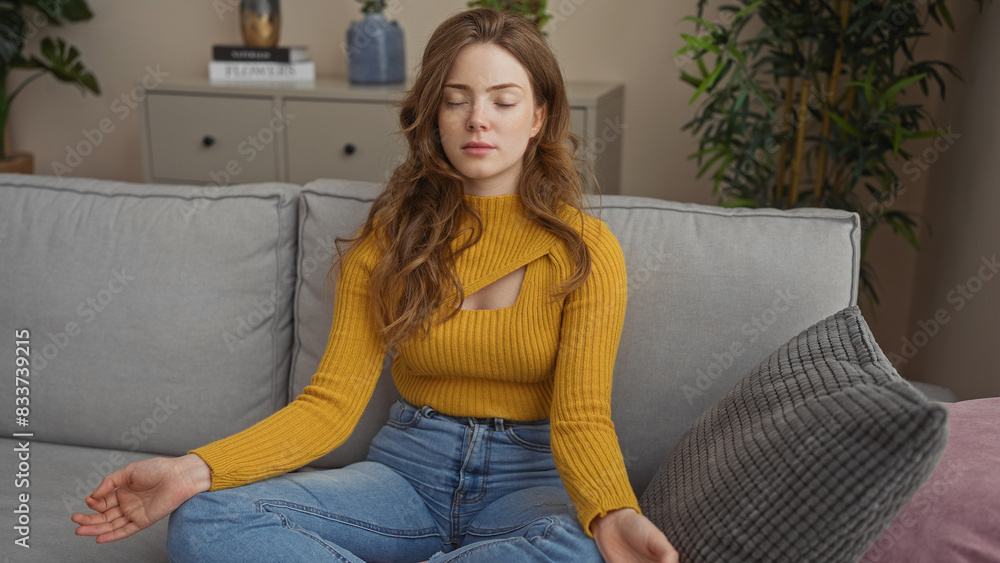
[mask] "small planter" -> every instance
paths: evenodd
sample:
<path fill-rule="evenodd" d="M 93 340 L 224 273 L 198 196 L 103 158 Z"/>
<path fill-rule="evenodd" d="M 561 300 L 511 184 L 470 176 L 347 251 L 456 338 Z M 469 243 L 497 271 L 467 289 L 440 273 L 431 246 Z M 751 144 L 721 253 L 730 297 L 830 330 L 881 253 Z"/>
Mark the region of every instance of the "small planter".
<path fill-rule="evenodd" d="M 34 166 L 33 153 L 25 152 L 10 152 L 7 157 L 0 159 L 0 173 L 9 173 L 34 174 Z"/>
<path fill-rule="evenodd" d="M 351 22 L 347 32 L 347 57 L 349 80 L 353 83 L 400 83 L 405 81 L 405 54 L 403 32 L 396 21 L 390 22 L 380 13 L 366 13 L 363 20 Z"/>

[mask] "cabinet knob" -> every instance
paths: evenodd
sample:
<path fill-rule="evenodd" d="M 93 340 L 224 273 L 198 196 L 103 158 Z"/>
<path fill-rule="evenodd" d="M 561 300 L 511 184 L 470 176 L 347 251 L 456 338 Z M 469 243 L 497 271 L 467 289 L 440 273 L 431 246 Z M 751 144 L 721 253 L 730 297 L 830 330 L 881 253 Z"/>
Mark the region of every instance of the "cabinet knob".
<path fill-rule="evenodd" d="M 205 135 L 202 140 L 202 145 L 205 147 L 210 147 L 215 144 L 215 139 L 213 136 L 209 135 Z"/>
<path fill-rule="evenodd" d="M 357 150 L 356 146 L 352 143 L 347 143 L 349 144 L 346 144 L 343 150 L 345 154 L 350 155 L 354 154 Z"/>

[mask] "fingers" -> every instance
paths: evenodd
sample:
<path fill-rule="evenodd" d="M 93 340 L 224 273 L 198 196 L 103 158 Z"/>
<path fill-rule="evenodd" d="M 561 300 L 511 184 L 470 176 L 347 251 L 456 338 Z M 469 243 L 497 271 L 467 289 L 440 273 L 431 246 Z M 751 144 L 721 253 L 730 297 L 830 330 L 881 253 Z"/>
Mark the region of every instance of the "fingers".
<path fill-rule="evenodd" d="M 126 537 L 140 529 L 129 517 L 123 514 L 116 508 L 104 514 L 84 515 L 74 515 L 73 521 L 81 525 L 75 531 L 75 535 L 86 536 L 97 536 L 96 542 L 102 543 Z M 123 529 L 129 530 L 123 535 L 117 533 Z"/>
<path fill-rule="evenodd" d="M 92 495 L 88 495 L 84 500 L 88 507 L 97 512 L 105 512 L 110 509 L 118 506 L 118 495 L 109 493 L 102 498 L 96 498 Z"/>
<path fill-rule="evenodd" d="M 113 520 L 122 516 L 123 514 L 120 509 L 116 506 L 105 511 L 94 514 L 89 514 L 77 513 L 71 516 L 71 520 L 78 524 L 87 526 L 101 524 L 113 521 Z"/>
<path fill-rule="evenodd" d="M 119 487 L 129 482 L 131 473 L 134 463 L 132 463 L 122 468 L 107 475 L 89 497 L 98 501 Z"/>
<path fill-rule="evenodd" d="M 130 536 L 142 529 L 133 522 L 130 522 L 120 528 L 105 534 L 100 535 L 95 539 L 96 543 L 106 543 L 120 540 Z"/>

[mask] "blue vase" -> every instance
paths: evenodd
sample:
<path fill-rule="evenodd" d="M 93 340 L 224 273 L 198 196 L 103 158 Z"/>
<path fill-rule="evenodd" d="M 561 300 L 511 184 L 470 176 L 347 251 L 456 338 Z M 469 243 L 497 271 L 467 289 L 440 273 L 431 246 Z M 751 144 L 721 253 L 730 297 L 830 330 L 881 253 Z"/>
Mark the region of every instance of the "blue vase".
<path fill-rule="evenodd" d="M 403 32 L 396 21 L 388 22 L 381 13 L 365 14 L 363 21 L 352 21 L 347 31 L 347 57 L 349 80 L 353 83 L 400 83 L 405 81 L 405 57 Z"/>

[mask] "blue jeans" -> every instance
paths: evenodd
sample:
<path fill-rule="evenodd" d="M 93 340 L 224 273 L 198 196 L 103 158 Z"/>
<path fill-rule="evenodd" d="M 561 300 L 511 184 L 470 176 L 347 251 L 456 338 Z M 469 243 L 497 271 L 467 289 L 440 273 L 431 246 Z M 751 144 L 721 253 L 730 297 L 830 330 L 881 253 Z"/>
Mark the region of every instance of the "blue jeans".
<path fill-rule="evenodd" d="M 391 406 L 389 420 L 373 440 L 367 460 L 340 469 L 286 474 L 243 486 L 195 495 L 170 516 L 167 549 L 171 561 L 263 561 L 414 562 L 426 560 L 436 563 L 448 561 L 487 562 L 603 562 L 594 541 L 585 534 L 560 479 L 551 454 L 548 421 L 513 422 L 502 419 L 452 418 L 427 407 L 418 408 L 399 400 Z"/>

